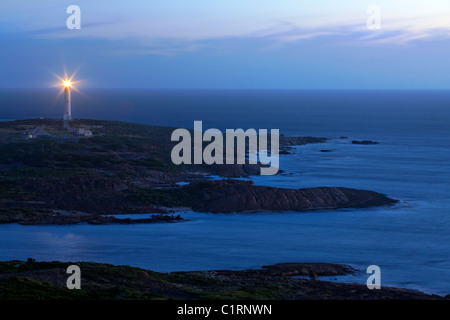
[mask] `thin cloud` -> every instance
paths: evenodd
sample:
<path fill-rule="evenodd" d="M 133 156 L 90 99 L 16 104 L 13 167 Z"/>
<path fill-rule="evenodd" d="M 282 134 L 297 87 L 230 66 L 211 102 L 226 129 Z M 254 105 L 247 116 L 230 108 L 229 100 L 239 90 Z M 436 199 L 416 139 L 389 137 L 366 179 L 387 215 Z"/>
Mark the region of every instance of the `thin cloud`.
<path fill-rule="evenodd" d="M 94 22 L 86 23 L 82 23 L 82 29 L 73 31 L 68 29 L 65 25 L 61 25 L 57 27 L 53 27 L 43 28 L 31 30 L 25 30 L 13 32 L 8 32 L 8 35 L 15 36 L 13 35 L 20 36 L 32 36 L 52 38 L 56 38 L 68 36 L 77 36 L 76 32 L 80 32 L 84 29 L 100 27 L 106 26 L 110 26 L 122 22 L 115 19 L 113 20 L 103 21 L 92 23 Z"/>
<path fill-rule="evenodd" d="M 296 26 L 292 24 L 287 29 L 285 24 L 281 32 L 278 28 L 268 29 L 245 36 L 248 37 L 257 37 L 281 43 L 294 43 L 311 40 L 320 37 L 325 37 L 332 38 L 336 40 L 345 39 L 345 43 L 349 45 L 354 44 L 386 44 L 399 45 L 425 39 L 432 40 L 441 40 L 450 38 L 450 25 L 444 26 L 441 24 L 412 23 L 425 20 L 417 18 L 415 19 L 410 19 L 390 21 L 386 21 L 382 24 L 380 29 L 373 30 L 369 30 L 365 23 L 343 24 L 331 24 L 327 26 L 313 27 L 308 28 Z"/>
<path fill-rule="evenodd" d="M 325 38 L 331 42 L 343 45 L 401 45 L 413 43 L 422 40 L 441 40 L 450 38 L 450 15 L 446 14 L 403 18 L 386 20 L 382 18 L 381 30 L 368 30 L 365 19 L 349 23 L 337 22 L 319 25 L 310 23 L 308 26 L 296 24 L 291 21 L 271 20 L 261 21 L 252 28 L 246 27 L 239 30 L 217 29 L 211 28 L 211 32 L 205 33 L 194 28 L 200 27 L 196 24 L 187 37 L 187 32 L 174 35 L 173 30 L 168 31 L 161 27 L 161 33 L 155 32 L 155 25 L 144 28 L 131 28 L 141 23 L 137 21 L 130 21 L 123 18 L 116 18 L 98 22 L 82 22 L 82 30 L 69 31 L 65 26 L 52 27 L 9 33 L 9 35 L 19 35 L 42 38 L 54 38 L 79 37 L 85 39 L 115 41 L 123 45 L 123 49 L 112 50 L 111 54 L 126 55 L 154 55 L 173 56 L 202 49 L 206 46 L 219 46 L 219 43 L 245 43 L 241 40 L 247 40 L 251 45 L 253 40 L 260 44 L 265 44 L 265 49 L 270 48 L 293 45 L 321 38 Z"/>

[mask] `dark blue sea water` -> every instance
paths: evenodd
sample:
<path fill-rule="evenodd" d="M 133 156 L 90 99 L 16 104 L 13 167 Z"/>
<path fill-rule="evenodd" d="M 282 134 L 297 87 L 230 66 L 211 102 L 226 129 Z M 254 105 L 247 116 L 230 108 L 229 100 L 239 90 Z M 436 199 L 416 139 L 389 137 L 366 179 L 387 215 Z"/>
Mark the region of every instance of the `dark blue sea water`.
<path fill-rule="evenodd" d="M 448 143 L 450 136 L 450 92 L 440 91 L 173 91 L 113 91 L 89 90 L 73 96 L 73 115 L 78 118 L 109 119 L 178 127 L 193 127 L 193 120 L 202 120 L 204 128 L 253 128 L 278 129 L 287 135 L 308 135 L 332 138 L 328 143 L 297 147 L 293 155 L 281 155 L 280 168 L 285 174 L 269 177 L 253 177 L 256 184 L 293 188 L 323 186 L 341 186 L 378 191 L 400 200 L 400 204 L 393 207 L 353 210 L 326 211 L 307 213 L 214 214 L 188 212 L 183 215 L 191 221 L 173 224 L 107 226 L 22 226 L 14 224 L 0 226 L 0 260 L 35 258 L 45 260 L 79 261 L 85 260 L 133 265 L 160 271 L 257 268 L 262 265 L 283 262 L 332 262 L 349 264 L 364 271 L 370 265 L 380 265 L 382 285 L 405 287 L 440 294 L 450 294 L 450 149 Z M 0 119 L 13 119 L 33 117 L 62 117 L 62 98 L 56 99 L 56 91 L 13 91 L 0 91 Z M 379 145 L 351 145 L 351 139 L 379 141 Z M 364 283 L 368 275 L 361 274 L 340 280 Z M 324 154 L 320 149 L 332 149 Z"/>

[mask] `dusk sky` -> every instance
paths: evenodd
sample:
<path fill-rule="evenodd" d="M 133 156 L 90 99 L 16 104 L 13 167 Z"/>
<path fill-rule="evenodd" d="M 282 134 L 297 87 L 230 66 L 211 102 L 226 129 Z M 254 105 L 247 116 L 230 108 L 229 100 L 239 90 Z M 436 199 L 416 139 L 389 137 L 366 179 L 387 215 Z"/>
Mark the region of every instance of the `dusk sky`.
<path fill-rule="evenodd" d="M 70 74 L 78 69 L 77 79 L 82 81 L 79 86 L 87 88 L 144 88 L 305 89 L 450 89 L 450 1 L 446 0 L 369 0 L 279 0 L 226 0 L 221 1 L 201 0 L 137 0 L 129 1 L 107 0 L 39 0 L 1 0 L 0 8 L 0 87 L 50 87 L 55 81 L 54 74 L 62 75 L 65 67 Z M 70 30 L 66 27 L 67 7 L 74 4 L 81 8 L 81 30 Z M 367 20 L 372 15 L 366 11 L 373 4 L 381 9 L 381 29 L 371 30 L 367 29 Z"/>

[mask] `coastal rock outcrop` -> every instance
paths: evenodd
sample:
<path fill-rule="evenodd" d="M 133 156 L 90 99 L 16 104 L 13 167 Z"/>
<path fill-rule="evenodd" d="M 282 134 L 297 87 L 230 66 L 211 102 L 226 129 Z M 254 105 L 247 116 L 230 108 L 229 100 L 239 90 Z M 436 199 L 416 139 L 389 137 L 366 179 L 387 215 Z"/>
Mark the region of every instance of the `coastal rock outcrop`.
<path fill-rule="evenodd" d="M 188 188 L 196 190 L 195 195 L 195 200 L 192 205 L 193 210 L 204 212 L 224 212 L 269 211 L 303 211 L 327 209 L 352 208 L 362 208 L 374 206 L 391 205 L 398 201 L 391 199 L 384 195 L 373 191 L 352 189 L 341 187 L 324 187 L 300 189 L 288 189 L 260 186 L 254 186 L 252 182 L 248 181 L 224 180 L 222 181 L 198 182 L 191 183 Z"/>

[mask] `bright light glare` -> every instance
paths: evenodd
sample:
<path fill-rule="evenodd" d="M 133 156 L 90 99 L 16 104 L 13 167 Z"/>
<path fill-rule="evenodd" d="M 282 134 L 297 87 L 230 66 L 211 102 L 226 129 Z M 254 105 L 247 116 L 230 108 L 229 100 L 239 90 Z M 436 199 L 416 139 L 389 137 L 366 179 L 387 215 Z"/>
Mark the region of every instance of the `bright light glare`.
<path fill-rule="evenodd" d="M 52 74 L 59 80 L 58 82 L 53 84 L 54 87 L 58 87 L 61 89 L 60 90 L 57 96 L 58 97 L 61 95 L 68 89 L 75 91 L 80 94 L 80 92 L 76 87 L 76 85 L 81 82 L 78 80 L 74 80 L 75 74 L 76 76 L 77 71 L 76 71 L 71 75 L 69 76 L 66 71 L 65 69 L 63 78 L 55 74 Z"/>

